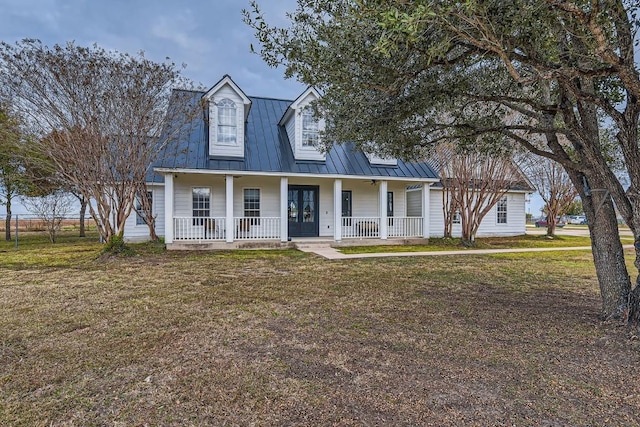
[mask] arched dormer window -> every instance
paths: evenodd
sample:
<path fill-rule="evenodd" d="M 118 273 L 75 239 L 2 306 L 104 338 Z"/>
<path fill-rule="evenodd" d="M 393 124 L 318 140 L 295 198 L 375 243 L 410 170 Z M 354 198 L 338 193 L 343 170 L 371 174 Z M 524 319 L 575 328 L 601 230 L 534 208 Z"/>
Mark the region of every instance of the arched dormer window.
<path fill-rule="evenodd" d="M 232 145 L 237 144 L 237 112 L 236 105 L 232 100 L 225 98 L 217 103 L 217 114 L 218 118 L 217 127 L 217 142 L 221 144 Z"/>
<path fill-rule="evenodd" d="M 314 116 L 312 109 L 307 107 L 302 112 L 302 147 L 314 147 L 318 145 L 319 139 L 319 129 L 318 122 Z"/>

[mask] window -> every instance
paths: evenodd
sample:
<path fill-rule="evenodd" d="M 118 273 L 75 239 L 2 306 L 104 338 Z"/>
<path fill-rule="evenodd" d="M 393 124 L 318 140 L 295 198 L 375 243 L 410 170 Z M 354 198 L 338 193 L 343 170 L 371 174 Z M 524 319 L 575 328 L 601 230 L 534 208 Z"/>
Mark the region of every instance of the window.
<path fill-rule="evenodd" d="M 142 202 L 139 198 L 136 198 L 136 225 L 146 225 L 143 209 Z M 150 210 L 151 208 L 152 210 L 152 197 L 153 195 L 152 191 L 148 191 L 147 194 L 147 198 Z"/>
<path fill-rule="evenodd" d="M 313 111 L 309 108 L 305 108 L 302 113 L 302 147 L 314 147 L 318 144 L 319 140 L 319 129 L 318 122 L 313 115 Z"/>
<path fill-rule="evenodd" d="M 351 226 L 352 208 L 352 190 L 342 190 L 342 218 L 349 218 L 343 221 L 343 225 L 347 226 Z"/>
<path fill-rule="evenodd" d="M 260 190 L 248 188 L 249 189 L 244 189 L 244 216 L 251 218 L 260 218 Z"/>
<path fill-rule="evenodd" d="M 387 217 L 391 219 L 394 215 L 394 196 L 393 192 L 387 192 Z M 393 219 L 388 220 L 389 224 L 389 225 L 393 225 Z"/>
<path fill-rule="evenodd" d="M 217 142 L 221 144 L 227 144 L 229 145 L 236 144 L 237 140 L 237 125 L 236 104 L 231 100 L 226 98 L 217 103 L 218 120 L 217 127 Z"/>
<path fill-rule="evenodd" d="M 210 188 L 206 187 L 193 187 L 192 190 L 192 216 L 194 217 L 193 224 L 196 225 L 203 225 L 205 220 L 197 218 L 208 218 L 210 215 Z"/>
<path fill-rule="evenodd" d="M 461 213 L 459 209 L 456 209 L 453 215 L 452 222 L 454 224 L 461 224 Z"/>
<path fill-rule="evenodd" d="M 506 196 L 502 198 L 501 198 L 496 207 L 497 217 L 497 223 L 500 224 L 506 224 L 507 222 L 507 198 Z"/>

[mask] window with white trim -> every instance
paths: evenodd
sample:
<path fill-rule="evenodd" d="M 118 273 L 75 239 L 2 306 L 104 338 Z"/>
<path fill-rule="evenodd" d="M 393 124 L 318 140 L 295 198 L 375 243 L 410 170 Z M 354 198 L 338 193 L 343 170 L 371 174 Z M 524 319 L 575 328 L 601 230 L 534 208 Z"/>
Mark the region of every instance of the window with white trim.
<path fill-rule="evenodd" d="M 260 217 L 260 189 L 252 188 L 245 188 L 244 191 L 244 217 L 256 218 Z"/>
<path fill-rule="evenodd" d="M 319 139 L 319 126 L 318 122 L 314 116 L 313 112 L 311 108 L 307 107 L 302 112 L 302 147 L 314 147 L 318 145 Z"/>
<path fill-rule="evenodd" d="M 206 218 L 210 217 L 210 206 L 211 192 L 210 188 L 206 187 L 192 187 L 192 216 L 194 217 L 193 224 L 196 225 L 204 225 L 204 219 L 198 219 L 201 218 Z"/>
<path fill-rule="evenodd" d="M 461 213 L 459 209 L 456 209 L 453 215 L 452 222 L 454 224 L 461 224 Z"/>
<path fill-rule="evenodd" d="M 505 196 L 499 200 L 496 206 L 497 218 L 497 223 L 500 224 L 507 224 L 507 197 Z"/>
<path fill-rule="evenodd" d="M 237 110 L 236 105 L 232 100 L 225 98 L 217 103 L 217 115 L 218 119 L 217 124 L 217 142 L 220 144 L 235 145 L 237 141 Z"/>
<path fill-rule="evenodd" d="M 136 225 L 146 225 L 146 222 L 144 217 L 145 213 L 141 210 L 143 209 L 142 202 L 137 196 L 136 199 L 136 204 L 135 208 L 136 212 Z M 153 195 L 152 190 L 147 192 L 147 197 L 150 209 L 151 207 L 152 209 L 152 205 Z"/>

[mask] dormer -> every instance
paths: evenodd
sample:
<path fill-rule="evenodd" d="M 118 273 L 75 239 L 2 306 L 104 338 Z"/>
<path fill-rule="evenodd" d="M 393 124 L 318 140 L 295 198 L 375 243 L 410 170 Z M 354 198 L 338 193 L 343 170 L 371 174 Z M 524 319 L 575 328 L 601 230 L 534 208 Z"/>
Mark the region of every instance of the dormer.
<path fill-rule="evenodd" d="M 396 158 L 392 158 L 380 157 L 376 155 L 369 153 L 365 153 L 367 158 L 368 158 L 369 162 L 372 166 L 397 166 L 397 160 Z"/>
<path fill-rule="evenodd" d="M 251 105 L 251 101 L 229 76 L 225 75 L 219 82 L 203 95 L 203 99 L 207 101 L 209 113 L 209 155 L 219 157 L 229 157 L 244 158 L 245 125 Z"/>
<path fill-rule="evenodd" d="M 308 88 L 288 107 L 279 124 L 285 127 L 294 154 L 295 160 L 302 160 L 325 161 L 325 153 L 320 151 L 320 133 L 325 129 L 325 124 L 324 119 L 316 119 L 310 104 L 320 98 L 319 93 L 313 88 Z"/>
<path fill-rule="evenodd" d="M 397 159 L 384 156 L 380 156 L 373 154 L 379 151 L 378 145 L 372 142 L 368 142 L 362 147 L 369 162 L 372 166 L 397 166 Z"/>

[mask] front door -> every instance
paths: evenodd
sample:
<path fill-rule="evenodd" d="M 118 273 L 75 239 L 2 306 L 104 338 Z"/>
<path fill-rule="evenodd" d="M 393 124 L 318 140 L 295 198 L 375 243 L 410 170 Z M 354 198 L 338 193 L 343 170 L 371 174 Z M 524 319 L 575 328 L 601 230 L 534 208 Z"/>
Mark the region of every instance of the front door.
<path fill-rule="evenodd" d="M 288 186 L 288 235 L 292 237 L 314 237 L 319 235 L 319 219 L 318 202 L 319 186 Z"/>

